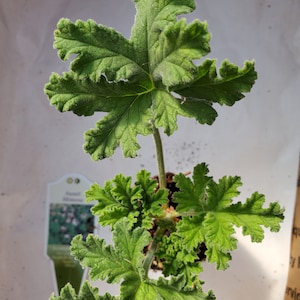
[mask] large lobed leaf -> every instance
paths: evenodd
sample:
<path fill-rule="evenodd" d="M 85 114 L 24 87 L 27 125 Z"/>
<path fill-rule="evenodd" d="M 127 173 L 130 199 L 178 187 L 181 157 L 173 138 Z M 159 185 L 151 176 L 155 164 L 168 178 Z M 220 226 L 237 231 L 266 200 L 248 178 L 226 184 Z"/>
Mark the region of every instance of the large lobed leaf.
<path fill-rule="evenodd" d="M 195 2 L 191 0 L 135 0 L 137 12 L 130 39 L 128 40 L 112 28 L 96 24 L 93 20 L 83 21 L 79 20 L 74 23 L 67 19 L 61 19 L 58 23 L 55 33 L 54 47 L 58 50 L 59 57 L 64 60 L 71 59 L 70 71 L 60 76 L 54 73 L 45 87 L 45 92 L 54 106 L 61 112 L 71 111 L 80 116 L 89 116 L 99 111 L 108 113 L 96 123 L 96 128 L 89 130 L 85 133 L 85 151 L 90 154 L 93 160 L 97 160 L 112 156 L 116 148 L 120 145 L 125 157 L 135 157 L 140 147 L 136 140 L 136 135 L 150 135 L 153 131 L 153 125 L 162 128 L 167 135 L 171 135 L 177 128 L 177 115 L 194 118 L 201 124 L 212 124 L 217 116 L 216 110 L 212 107 L 213 103 L 232 105 L 243 97 L 245 92 L 249 92 L 256 78 L 253 62 L 246 62 L 242 69 L 225 60 L 218 72 L 215 60 L 206 60 L 199 66 L 195 66 L 195 60 L 199 60 L 210 51 L 209 45 L 210 37 L 206 23 L 196 20 L 189 24 L 178 16 L 195 10 Z"/>
<path fill-rule="evenodd" d="M 224 269 L 228 267 L 228 262 L 231 258 L 230 251 L 236 249 L 237 245 L 237 241 L 234 235 L 235 231 L 234 226 L 241 227 L 244 235 L 250 235 L 252 242 L 262 242 L 264 235 L 263 226 L 277 232 L 280 228 L 280 223 L 283 219 L 283 210 L 278 203 L 270 203 L 268 208 L 264 208 L 265 198 L 262 194 L 254 193 L 243 205 L 241 202 L 233 203 L 233 198 L 237 197 L 240 193 L 238 189 L 241 185 L 240 177 L 223 177 L 217 183 L 207 176 L 208 169 L 204 163 L 195 167 L 193 178 L 194 182 L 182 175 L 175 176 L 175 180 L 180 191 L 176 193 L 174 201 L 178 203 L 177 210 L 183 217 L 178 224 L 178 231 L 176 234 L 182 238 L 183 247 L 197 249 L 201 243 L 205 243 L 207 248 L 206 255 L 209 261 L 217 263 L 217 269 Z"/>

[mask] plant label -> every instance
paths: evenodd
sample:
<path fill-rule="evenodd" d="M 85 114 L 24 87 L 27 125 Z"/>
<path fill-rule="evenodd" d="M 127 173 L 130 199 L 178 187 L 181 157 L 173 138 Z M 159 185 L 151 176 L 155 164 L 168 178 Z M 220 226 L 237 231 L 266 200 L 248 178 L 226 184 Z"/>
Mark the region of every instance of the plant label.
<path fill-rule="evenodd" d="M 89 187 L 91 182 L 81 175 L 77 174 L 69 174 L 64 176 L 55 182 L 48 184 L 47 195 L 46 218 L 46 248 L 45 246 L 46 255 L 52 260 L 54 269 L 55 279 L 55 289 L 57 294 L 62 287 L 69 282 L 70 282 L 78 293 L 81 283 L 85 276 L 85 272 L 79 263 L 71 256 L 70 249 L 71 242 L 74 236 L 81 234 L 85 240 L 88 234 L 94 232 L 95 219 L 90 210 L 92 204 L 85 203 L 85 197 L 84 193 Z"/>

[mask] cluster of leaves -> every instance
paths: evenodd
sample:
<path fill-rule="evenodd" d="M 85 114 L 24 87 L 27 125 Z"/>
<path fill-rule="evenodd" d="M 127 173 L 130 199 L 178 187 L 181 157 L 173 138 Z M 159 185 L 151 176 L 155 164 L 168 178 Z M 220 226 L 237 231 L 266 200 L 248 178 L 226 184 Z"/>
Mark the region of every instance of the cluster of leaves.
<path fill-rule="evenodd" d="M 201 124 L 212 124 L 217 116 L 217 111 L 211 106 L 215 103 L 230 105 L 244 97 L 243 92 L 249 92 L 257 76 L 253 62 L 246 61 L 242 69 L 225 60 L 218 71 L 215 60 L 205 59 L 199 67 L 193 63 L 209 53 L 210 34 L 206 23 L 196 20 L 189 24 L 183 18 L 178 20 L 178 15 L 189 13 L 196 8 L 193 0 L 180 1 L 176 0 L 165 1 L 161 0 L 135 0 L 137 12 L 131 36 L 129 40 L 113 29 L 96 23 L 92 20 L 84 21 L 79 20 L 74 23 L 67 19 L 61 19 L 57 26 L 54 45 L 61 59 L 68 60 L 74 53 L 76 56 L 70 66 L 70 70 L 62 75 L 53 73 L 45 87 L 45 92 L 54 106 L 61 112 L 71 111 L 80 116 L 89 116 L 100 111 L 108 114 L 96 123 L 96 128 L 86 131 L 84 148 L 94 160 L 103 159 L 112 155 L 117 146 L 121 145 L 125 157 L 134 157 L 140 147 L 136 139 L 137 134 L 148 135 L 153 133 L 153 126 L 162 128 L 167 135 L 171 135 L 177 128 L 177 115 L 194 118 Z"/>
<path fill-rule="evenodd" d="M 210 36 L 206 23 L 198 20 L 189 23 L 178 16 L 192 12 L 195 8 L 195 0 L 134 0 L 137 11 L 130 39 L 124 37 L 112 28 L 96 24 L 93 20 L 72 22 L 67 19 L 61 19 L 56 27 L 54 45 L 61 60 L 68 60 L 75 54 L 69 70 L 62 75 L 53 73 L 45 87 L 45 93 L 60 112 L 72 111 L 78 116 L 89 116 L 97 112 L 106 112 L 105 116 L 97 122 L 96 128 L 86 131 L 84 148 L 95 161 L 111 156 L 120 144 L 125 157 L 135 157 L 140 146 L 137 142 L 137 135 L 157 134 L 159 127 L 169 136 L 177 129 L 177 117 L 182 116 L 195 119 L 198 123 L 212 125 L 218 115 L 213 104 L 232 105 L 250 91 L 257 77 L 253 62 L 246 61 L 241 69 L 225 59 L 218 70 L 216 60 L 201 59 L 211 51 L 209 46 Z M 97 289 L 85 282 L 78 296 L 69 284 L 62 289 L 59 297 L 52 296 L 50 300 L 83 300 L 140 299 L 163 300 L 215 299 L 212 292 L 204 293 L 198 276 L 202 271 L 198 248 L 205 243 L 207 260 L 216 264 L 218 269 L 226 269 L 231 258 L 230 252 L 238 247 L 234 227 L 242 227 L 243 235 L 249 235 L 254 242 L 260 242 L 264 236 L 263 226 L 277 232 L 284 213 L 277 203 L 271 203 L 268 208 L 263 208 L 265 200 L 263 195 L 255 193 L 243 204 L 239 202 L 234 203 L 233 198 L 239 196 L 240 177 L 223 177 L 216 183 L 208 174 L 207 164 L 199 164 L 194 169 L 192 179 L 181 173 L 174 178 L 179 191 L 174 194 L 172 200 L 177 207 L 169 207 L 168 192 L 163 185 L 157 188 L 157 181 L 152 179 L 148 171 L 139 171 L 134 185 L 131 178 L 120 174 L 103 186 L 94 183 L 86 194 L 87 201 L 98 201 L 92 209 L 93 214 L 99 217 L 99 224 L 112 227 L 114 245 L 106 245 L 105 240 L 91 234 L 85 239 L 79 235 L 72 240 L 71 252 L 83 267 L 89 267 L 91 280 L 99 279 L 120 284 L 120 296 L 100 295 Z M 149 278 L 148 271 L 154 258 L 163 265 L 163 276 L 157 280 Z M 160 184 L 164 174 L 160 168 L 163 164 L 158 157 Z M 199 66 L 194 61 L 201 61 Z"/>
<path fill-rule="evenodd" d="M 234 236 L 234 227 L 242 227 L 243 235 L 249 235 L 254 243 L 262 241 L 264 235 L 263 226 L 275 232 L 280 229 L 280 223 L 283 219 L 283 211 L 278 203 L 270 203 L 268 208 L 263 208 L 265 201 L 264 195 L 254 193 L 245 203 L 233 202 L 233 198 L 239 195 L 238 189 L 241 185 L 240 177 L 223 177 L 217 182 L 207 175 L 208 171 L 207 165 L 203 163 L 196 166 L 193 173 L 192 179 L 182 174 L 175 175 L 175 181 L 180 190 L 174 194 L 174 201 L 177 205 L 176 209 L 170 214 L 164 205 L 168 200 L 165 190 L 157 194 L 155 190 L 156 181 L 151 179 L 149 173 L 141 170 L 137 175 L 137 181 L 133 188 L 131 184 L 132 178 L 118 175 L 112 180 L 107 182 L 103 188 L 97 184 L 93 184 L 87 192 L 87 199 L 98 202 L 93 209 L 93 213 L 99 216 L 99 224 L 104 225 L 111 225 L 113 232 L 113 238 L 114 246 L 105 244 L 105 240 L 90 234 L 85 242 L 80 235 L 73 239 L 71 249 L 72 253 L 80 262 L 82 266 L 90 268 L 90 279 L 95 280 L 99 279 L 105 280 L 109 283 L 121 283 L 120 298 L 116 298 L 107 294 L 101 298 L 96 289 L 84 285 L 81 293 L 89 293 L 94 296 L 88 299 L 214 299 L 213 293 L 203 294 L 199 276 L 202 271 L 201 263 L 198 258 L 199 245 L 204 242 L 207 248 L 206 254 L 208 261 L 216 263 L 218 269 L 227 269 L 230 257 L 230 252 L 237 248 L 237 241 Z M 157 280 L 150 279 L 145 268 L 145 261 L 148 254 L 144 249 L 151 243 L 156 243 L 160 246 L 155 248 L 154 256 L 162 260 L 164 277 Z M 74 295 L 70 298 L 66 298 L 64 293 L 75 294 L 68 285 L 62 292 L 61 298 L 52 297 L 52 299 L 83 299 Z M 153 225 L 157 225 L 163 234 L 152 239 L 149 230 Z"/>

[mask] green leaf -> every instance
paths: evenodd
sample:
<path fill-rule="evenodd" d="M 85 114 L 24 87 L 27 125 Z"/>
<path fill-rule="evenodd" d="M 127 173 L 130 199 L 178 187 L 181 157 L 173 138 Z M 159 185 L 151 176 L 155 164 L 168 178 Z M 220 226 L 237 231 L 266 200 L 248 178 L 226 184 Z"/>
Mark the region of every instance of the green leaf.
<path fill-rule="evenodd" d="M 168 299 L 177 300 L 194 300 L 201 299 L 212 300 L 216 297 L 210 292 L 206 296 L 202 291 L 198 289 L 190 290 L 185 290 L 184 287 L 185 281 L 182 276 L 175 278 L 174 277 L 170 280 L 166 280 L 161 277 L 157 282 L 153 281 L 142 282 L 138 288 L 135 295 L 131 298 L 127 297 L 124 299 L 133 299 L 140 300 L 138 299 L 153 300 L 170 300 Z"/>
<path fill-rule="evenodd" d="M 86 199 L 88 202 L 97 200 L 95 201 L 99 202 L 93 206 L 92 211 L 94 215 L 99 216 L 99 223 L 104 226 L 108 225 L 113 226 L 120 220 L 126 216 L 130 221 L 132 225 L 137 222 L 137 218 L 139 215 L 137 200 L 140 196 L 140 192 L 136 188 L 132 188 L 128 186 L 132 180 L 130 178 L 126 178 L 121 175 L 117 175 L 115 180 L 109 181 L 106 182 L 104 188 L 100 187 L 97 183 L 94 183 L 86 193 Z"/>
<path fill-rule="evenodd" d="M 85 133 L 85 138 L 86 142 L 84 146 L 85 151 L 90 154 L 93 160 L 103 159 L 112 155 L 119 144 L 122 146 L 124 157 L 134 157 L 137 155 L 137 151 L 140 147 L 136 140 L 137 134 L 147 135 L 152 132 L 152 125 L 149 121 L 151 118 L 152 114 L 149 109 L 151 105 L 151 99 L 148 94 L 122 99 L 111 113 L 96 123 L 96 128 L 90 130 Z"/>
<path fill-rule="evenodd" d="M 48 96 L 50 100 L 50 104 L 55 106 L 61 112 L 71 111 L 80 116 L 88 116 L 93 115 L 96 111 L 109 112 L 114 110 L 119 106 L 122 101 L 130 103 L 132 101 L 147 92 L 151 87 L 141 83 L 140 85 L 122 81 L 114 84 L 109 83 L 104 76 L 100 77 L 98 82 L 94 82 L 87 78 L 79 78 L 74 72 L 67 72 L 69 73 L 64 73 L 62 77 L 55 73 L 51 74 L 49 83 L 45 85 L 45 92 Z"/>
<path fill-rule="evenodd" d="M 151 179 L 151 174 L 144 170 L 142 170 L 137 173 L 135 186 L 140 187 L 142 196 L 140 206 L 141 204 L 141 208 L 142 214 L 141 213 L 143 227 L 149 229 L 153 226 L 153 218 L 161 217 L 163 214 L 162 205 L 167 204 L 168 202 L 168 189 L 157 189 L 157 184 L 158 186 L 157 180 Z"/>
<path fill-rule="evenodd" d="M 249 92 L 257 78 L 257 74 L 254 68 L 254 62 L 246 61 L 244 65 L 241 69 L 227 60 L 224 60 L 219 70 L 220 77 L 218 77 L 216 66 L 216 61 L 212 60 L 205 60 L 203 64 L 198 67 L 198 74 L 193 82 L 188 84 L 184 87 L 174 87 L 175 92 L 187 98 L 186 104 L 190 98 L 195 99 L 205 99 L 211 102 L 216 102 L 220 104 L 232 105 L 237 101 L 243 98 L 245 92 Z"/>
<path fill-rule="evenodd" d="M 228 267 L 228 262 L 231 258 L 230 251 L 236 249 L 237 245 L 237 241 L 234 235 L 235 231 L 234 227 L 242 227 L 243 235 L 250 235 L 252 241 L 257 242 L 261 242 L 264 236 L 264 231 L 262 227 L 270 228 L 271 231 L 278 231 L 283 218 L 283 210 L 278 203 L 271 203 L 268 208 L 263 208 L 265 201 L 264 195 L 254 193 L 243 205 L 241 202 L 233 203 L 233 198 L 237 197 L 240 193 L 238 189 L 242 184 L 239 177 L 224 177 L 220 179 L 218 183 L 207 176 L 208 170 L 205 164 L 195 166 L 193 177 L 193 182 L 188 178 L 181 174 L 177 175 L 175 179 L 180 190 L 175 196 L 175 200 L 178 204 L 177 211 L 184 217 L 178 222 L 176 234 L 182 238 L 183 248 L 197 248 L 203 241 L 207 248 L 206 254 L 208 261 L 217 263 L 217 269 L 224 269 Z"/>
<path fill-rule="evenodd" d="M 89 116 L 99 111 L 108 113 L 96 123 L 96 128 L 86 131 L 84 148 L 94 161 L 112 156 L 117 147 L 121 146 L 125 157 L 135 157 L 140 148 L 136 136 L 153 134 L 153 126 L 162 127 L 167 136 L 173 134 L 177 129 L 177 115 L 194 118 L 201 124 L 212 124 L 217 116 L 216 110 L 212 107 L 213 103 L 232 105 L 236 101 L 244 97 L 244 93 L 250 90 L 256 78 L 253 62 L 246 62 L 244 68 L 240 69 L 227 61 L 223 62 L 218 75 L 215 61 L 207 60 L 197 67 L 194 61 L 200 59 L 210 51 L 209 44 L 210 36 L 205 22 L 195 21 L 189 24 L 178 16 L 192 12 L 195 8 L 195 1 L 163 0 L 135 0 L 137 12 L 129 41 L 112 28 L 96 24 L 93 20 L 83 21 L 79 20 L 74 23 L 67 19 L 62 19 L 58 22 L 54 45 L 61 59 L 66 60 L 76 54 L 70 66 L 71 71 L 61 76 L 52 73 L 49 83 L 44 87 L 52 105 L 55 105 L 60 112 L 71 111 L 80 116 Z"/>
<path fill-rule="evenodd" d="M 207 295 L 202 292 L 200 284 L 197 286 L 187 286 L 187 277 L 183 275 L 166 280 L 160 279 L 156 281 L 148 279 L 143 268 L 143 263 L 145 256 L 143 253 L 144 247 L 148 245 L 151 240 L 149 232 L 141 228 L 132 229 L 129 221 L 124 219 L 114 225 L 113 238 L 114 246 L 105 244 L 105 240 L 90 234 L 84 242 L 81 235 L 77 236 L 73 239 L 71 246 L 71 253 L 80 262 L 82 266 L 90 268 L 90 279 L 95 280 L 99 279 L 105 280 L 109 283 L 121 283 L 121 288 L 120 299 L 187 299 L 214 299 L 211 292 Z M 69 286 L 64 289 L 64 295 L 69 294 L 74 298 L 60 298 L 57 300 L 70 299 L 81 299 L 76 297 L 74 290 Z M 86 287 L 85 294 L 91 297 L 95 295 L 97 289 Z M 103 299 L 101 298 L 89 298 L 92 299 Z"/>
<path fill-rule="evenodd" d="M 194 65 L 193 60 L 199 59 L 210 51 L 209 44 L 210 36 L 208 32 L 206 23 L 202 23 L 197 20 L 187 26 L 186 20 L 182 19 L 174 24 L 167 25 L 161 33 L 158 40 L 149 53 L 149 58 L 151 63 L 150 68 L 154 81 L 157 82 L 162 81 L 164 86 L 168 87 L 191 82 L 195 77 L 197 73 L 197 67 Z"/>
<path fill-rule="evenodd" d="M 147 0 L 133 0 L 136 4 L 136 9 L 137 11 L 131 35 L 131 42 L 136 50 L 138 63 L 143 66 L 147 70 L 151 69 L 148 55 L 149 51 L 155 47 L 159 39 L 161 33 L 164 28 L 169 25 L 177 22 L 177 16 L 192 12 L 195 8 L 194 0 L 187 0 L 183 2 L 176 0 L 167 1 Z"/>
<path fill-rule="evenodd" d="M 90 279 L 95 280 L 100 279 L 105 280 L 109 283 L 119 283 L 124 279 L 128 278 L 138 282 L 142 279 L 140 277 L 143 272 L 142 266 L 142 262 L 144 258 L 143 251 L 144 247 L 150 243 L 150 236 L 148 232 L 141 228 L 134 229 L 133 231 L 130 230 L 131 226 L 127 220 L 122 220 L 116 224 L 113 233 L 113 240 L 115 244 L 115 247 L 105 244 L 105 240 L 92 235 L 88 236 L 85 242 L 82 240 L 82 236 L 76 236 L 73 240 L 71 246 L 71 253 L 80 262 L 83 267 L 90 267 Z"/>
<path fill-rule="evenodd" d="M 60 296 L 56 298 L 53 294 L 49 299 L 50 300 L 117 300 L 117 298 L 107 293 L 103 296 L 99 296 L 98 292 L 98 288 L 92 287 L 88 282 L 84 282 L 84 283 L 80 290 L 79 295 L 76 295 L 74 288 L 73 288 L 69 282 L 60 292 Z"/>
<path fill-rule="evenodd" d="M 153 98 L 153 107 L 155 114 L 155 127 L 163 127 L 166 134 L 169 135 L 173 134 L 177 129 L 177 115 L 181 113 L 180 101 L 174 97 L 168 92 L 161 90 L 156 90 L 152 92 Z"/>
<path fill-rule="evenodd" d="M 55 38 L 54 47 L 58 50 L 58 54 L 61 59 L 65 60 L 69 59 L 72 54 L 78 55 L 71 64 L 71 70 L 83 77 L 87 77 L 97 82 L 104 73 L 109 81 L 117 81 L 127 79 L 134 77 L 145 77 L 145 71 L 136 63 L 135 50 L 131 43 L 119 33 L 112 28 L 97 24 L 92 20 L 85 21 L 78 20 L 74 23 L 67 19 L 61 19 L 57 25 L 57 29 L 54 34 Z"/>
<path fill-rule="evenodd" d="M 133 186 L 131 177 L 126 177 L 122 174 L 116 175 L 114 179 L 106 182 L 103 188 L 95 182 L 86 193 L 86 199 L 88 202 L 95 201 L 99 202 L 93 206 L 92 211 L 94 215 L 99 216 L 99 223 L 104 226 L 108 225 L 113 226 L 120 220 L 126 217 L 132 226 L 142 226 L 143 228 L 150 229 L 153 225 L 153 218 L 161 217 L 163 214 L 162 205 L 168 203 L 168 191 L 165 189 L 160 189 L 156 191 L 157 185 L 157 181 L 150 178 L 150 173 L 143 170 L 138 172 L 136 184 Z"/>
<path fill-rule="evenodd" d="M 206 175 L 209 173 L 208 166 L 204 163 L 198 165 L 194 168 L 193 177 L 193 181 L 181 173 L 175 176 L 174 180 L 176 184 L 180 191 L 174 194 L 175 202 L 179 204 L 176 209 L 179 212 L 201 212 L 205 204 L 206 196 L 206 189 L 208 184 L 212 179 Z"/>
<path fill-rule="evenodd" d="M 247 199 L 245 203 L 238 202 L 238 203 L 232 205 L 228 211 L 235 225 L 239 227 L 241 226 L 243 231 L 243 235 L 250 235 L 252 242 L 261 242 L 264 237 L 264 232 L 262 226 L 269 228 L 271 232 L 278 232 L 280 229 L 280 223 L 284 218 L 283 213 L 284 211 L 277 202 L 270 203 L 268 208 L 263 208 L 265 201 L 265 196 L 256 192 Z"/>
<path fill-rule="evenodd" d="M 186 236 L 184 241 L 181 235 L 178 235 L 175 231 L 168 236 L 164 236 L 160 242 L 159 249 L 155 254 L 157 258 L 163 262 L 163 274 L 166 276 L 174 275 L 172 276 L 184 275 L 186 279 L 185 288 L 201 288 L 201 283 L 198 276 L 203 270 L 201 265 L 199 261 L 198 252 L 198 248 L 186 246 L 185 241 L 189 238 Z"/>
<path fill-rule="evenodd" d="M 181 103 L 181 115 L 191 118 L 193 118 L 197 120 L 200 124 L 205 124 L 212 125 L 218 115 L 216 111 L 212 106 L 212 103 L 204 99 L 188 98 L 183 97 Z"/>
<path fill-rule="evenodd" d="M 73 73 L 65 73 L 62 78 L 57 74 L 51 74 L 50 81 L 45 87 L 45 91 L 49 98 L 51 104 L 56 106 L 60 112 L 71 111 L 80 116 L 82 115 L 87 116 L 94 114 L 96 111 L 111 112 L 97 123 L 97 128 L 89 130 L 85 134 L 85 138 L 86 142 L 84 147 L 94 160 L 102 159 L 111 156 L 120 143 L 125 157 L 132 157 L 136 156 L 136 152 L 140 147 L 136 140 L 137 134 L 147 135 L 152 132 L 152 113 L 150 109 L 151 103 L 151 99 L 147 93 L 147 86 L 123 82 L 112 84 L 108 83 L 104 77 L 101 77 L 99 82 L 95 83 L 88 79 L 80 79 Z"/>
<path fill-rule="evenodd" d="M 191 217 L 183 217 L 181 221 L 179 222 L 177 226 L 180 236 L 184 237 L 184 244 L 189 248 L 193 248 L 197 247 L 201 243 L 205 241 L 205 235 L 203 223 L 204 219 L 204 214 L 195 216 Z"/>
<path fill-rule="evenodd" d="M 230 176 L 227 177 L 225 176 L 220 179 L 218 183 L 211 181 L 209 183 L 207 193 L 206 207 L 210 210 L 214 210 L 217 211 L 227 207 L 232 203 L 232 199 L 240 194 L 238 188 L 242 185 L 241 178 L 237 176 L 234 177 Z"/>

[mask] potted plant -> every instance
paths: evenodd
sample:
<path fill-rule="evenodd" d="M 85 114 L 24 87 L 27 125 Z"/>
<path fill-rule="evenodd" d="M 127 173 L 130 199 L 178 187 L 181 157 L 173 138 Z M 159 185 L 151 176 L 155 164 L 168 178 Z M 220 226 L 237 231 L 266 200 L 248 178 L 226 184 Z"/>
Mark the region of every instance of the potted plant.
<path fill-rule="evenodd" d="M 170 137 L 177 129 L 177 116 L 194 118 L 198 123 L 212 125 L 218 115 L 213 106 L 217 104 L 231 106 L 250 91 L 257 77 L 253 61 L 246 61 L 242 69 L 225 59 L 218 70 L 214 59 L 203 59 L 210 51 L 210 35 L 206 23 L 196 20 L 190 23 L 178 16 L 192 12 L 195 8 L 195 0 L 134 0 L 137 12 L 130 39 L 124 37 L 112 28 L 96 24 L 93 20 L 72 22 L 67 19 L 61 19 L 56 28 L 54 45 L 61 60 L 68 60 L 75 54 L 69 71 L 61 75 L 53 73 L 44 89 L 51 103 L 61 112 L 72 111 L 79 116 L 89 116 L 97 112 L 108 113 L 96 123 L 96 128 L 86 131 L 84 150 L 96 161 L 112 156 L 116 148 L 120 146 L 125 157 L 135 158 L 140 147 L 136 139 L 137 135 L 152 135 L 154 139 L 158 169 L 158 176 L 145 170 L 138 171 L 135 179 L 120 173 L 102 186 L 95 182 L 86 193 L 86 201 L 97 201 L 91 210 L 99 219 L 100 226 L 111 226 L 114 245 L 106 245 L 105 240 L 92 234 L 85 240 L 80 235 L 75 237 L 71 244 L 71 252 L 83 267 L 90 267 L 90 279 L 120 284 L 119 296 L 102 294 L 88 282 L 84 283 L 78 296 L 69 283 L 64 287 L 58 297 L 52 295 L 51 299 L 216 299 L 212 291 L 205 293 L 202 289 L 203 282 L 198 278 L 202 271 L 201 261 L 205 259 L 221 270 L 226 269 L 231 258 L 231 252 L 238 247 L 234 227 L 241 227 L 244 235 L 250 235 L 252 242 L 262 242 L 264 235 L 263 226 L 275 232 L 279 230 L 283 217 L 283 210 L 278 203 L 271 203 L 264 208 L 265 196 L 255 191 L 245 202 L 235 201 L 242 183 L 239 176 L 225 176 L 216 181 L 209 174 L 208 164 L 201 162 L 195 166 L 191 175 L 166 173 L 165 168 L 160 130 Z M 149 274 L 151 269 L 160 269 L 161 276 L 154 280 Z"/>

